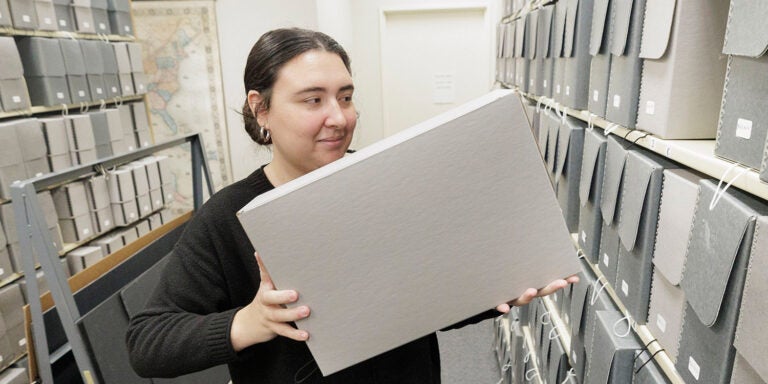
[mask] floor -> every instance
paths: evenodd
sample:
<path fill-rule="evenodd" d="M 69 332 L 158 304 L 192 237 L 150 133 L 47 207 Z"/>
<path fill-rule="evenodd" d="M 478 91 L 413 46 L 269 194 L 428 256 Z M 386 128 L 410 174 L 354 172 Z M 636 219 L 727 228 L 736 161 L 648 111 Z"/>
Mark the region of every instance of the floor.
<path fill-rule="evenodd" d="M 460 329 L 437 333 L 440 347 L 442 378 L 442 384 L 466 384 L 485 383 L 494 384 L 499 381 L 500 375 L 493 349 L 493 320 L 487 320 L 476 324 L 467 326 Z"/>

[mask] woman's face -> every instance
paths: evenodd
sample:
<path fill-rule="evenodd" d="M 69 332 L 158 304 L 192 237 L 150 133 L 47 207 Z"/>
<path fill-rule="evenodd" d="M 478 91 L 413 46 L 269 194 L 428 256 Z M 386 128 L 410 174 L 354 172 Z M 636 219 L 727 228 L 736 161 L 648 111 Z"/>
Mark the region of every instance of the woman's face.
<path fill-rule="evenodd" d="M 352 78 L 338 55 L 320 50 L 312 50 L 299 55 L 288 62 L 279 70 L 277 79 L 273 87 L 269 109 L 258 114 L 258 122 L 269 130 L 273 143 L 273 166 L 289 174 L 284 176 L 297 177 L 327 164 L 344 156 L 351 142 L 357 119 L 355 107 L 352 98 L 354 89 Z"/>

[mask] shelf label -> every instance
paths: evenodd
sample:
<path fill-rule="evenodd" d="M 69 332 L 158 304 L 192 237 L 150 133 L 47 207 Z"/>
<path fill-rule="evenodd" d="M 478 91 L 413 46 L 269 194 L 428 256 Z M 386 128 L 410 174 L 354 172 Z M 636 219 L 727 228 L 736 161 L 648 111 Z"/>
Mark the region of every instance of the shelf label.
<path fill-rule="evenodd" d="M 609 265 L 609 257 L 606 252 L 605 254 L 604 252 L 603 259 L 603 263 L 607 268 Z"/>
<path fill-rule="evenodd" d="M 565 93 L 566 95 L 570 95 L 570 86 L 566 86 L 565 89 Z"/>
<path fill-rule="evenodd" d="M 19 104 L 17 103 L 21 103 L 21 101 L 22 101 L 20 96 L 16 95 L 12 96 L 12 102 Z"/>
<path fill-rule="evenodd" d="M 85 97 L 85 91 L 83 90 L 79 90 L 78 92 L 78 96 L 81 97 Z"/>
<path fill-rule="evenodd" d="M 22 15 L 22 18 L 23 22 L 28 23 L 32 22 L 31 21 L 31 17 L 28 15 Z"/>
<path fill-rule="evenodd" d="M 87 22 L 83 22 L 83 26 L 85 29 L 90 28 L 90 23 L 86 21 Z"/>
<path fill-rule="evenodd" d="M 690 357 L 689 358 L 688 369 L 689 371 L 698 382 L 699 379 L 700 372 L 700 368 L 699 366 L 692 356 Z"/>
<path fill-rule="evenodd" d="M 556 93 L 559 94 L 560 94 L 560 85 L 558 85 L 560 84 L 556 85 Z"/>
<path fill-rule="evenodd" d="M 752 121 L 750 120 L 739 118 L 737 121 L 736 136 L 745 139 L 749 140 L 751 138 L 752 126 Z"/>
<path fill-rule="evenodd" d="M 112 85 L 111 89 L 113 93 L 117 93 L 118 91 L 117 87 L 113 86 Z"/>
<path fill-rule="evenodd" d="M 82 232 L 83 232 L 84 235 L 89 235 L 90 233 L 90 229 L 86 228 L 84 228 Z"/>
<path fill-rule="evenodd" d="M 18 341 L 18 345 L 21 347 L 25 346 L 27 342 L 26 338 L 23 338 Z"/>
<path fill-rule="evenodd" d="M 105 227 L 109 227 L 111 225 L 111 221 L 107 219 L 108 220 L 104 220 L 104 225 Z"/>
<path fill-rule="evenodd" d="M 44 24 L 51 25 L 52 25 L 52 21 L 49 17 L 45 17 L 43 21 L 44 21 Z"/>
<path fill-rule="evenodd" d="M 105 24 L 103 23 L 99 23 L 99 29 L 103 31 L 105 31 L 107 29 Z"/>
<path fill-rule="evenodd" d="M 62 27 L 66 27 L 67 25 L 67 21 L 64 19 L 60 19 L 59 21 L 59 25 Z"/>
<path fill-rule="evenodd" d="M 3 268 L 0 268 L 0 275 L 3 275 L 5 273 Z"/>
<path fill-rule="evenodd" d="M 534 86 L 534 79 L 530 79 L 529 82 L 529 86 L 532 87 Z"/>
<path fill-rule="evenodd" d="M 64 96 L 63 92 L 57 92 L 56 95 L 57 98 L 61 100 L 65 99 L 64 98 Z"/>
<path fill-rule="evenodd" d="M 613 106 L 616 108 L 620 108 L 620 105 L 621 99 L 620 95 L 614 95 L 613 102 Z"/>
<path fill-rule="evenodd" d="M 543 87 L 546 88 L 547 88 L 548 83 L 546 79 L 544 80 L 543 81 Z"/>
<path fill-rule="evenodd" d="M 645 109 L 645 113 L 649 115 L 654 115 L 655 113 L 655 102 L 651 101 L 647 101 Z"/>
<path fill-rule="evenodd" d="M 628 285 L 625 280 L 622 280 L 622 285 L 621 289 L 625 296 L 628 296 L 628 292 L 629 288 Z"/>
<path fill-rule="evenodd" d="M 125 33 L 126 32 L 130 32 L 130 27 L 126 25 L 127 26 L 124 26 Z"/>
<path fill-rule="evenodd" d="M 657 314 L 656 324 L 663 334 L 664 333 L 666 332 L 666 321 L 662 316 L 661 314 Z"/>
<path fill-rule="evenodd" d="M 593 93 L 593 101 L 597 102 L 599 99 L 599 92 L 598 90 L 594 90 Z"/>
<path fill-rule="evenodd" d="M 102 88 L 98 87 L 96 89 L 97 94 L 101 95 L 103 92 Z"/>
<path fill-rule="evenodd" d="M 134 219 L 136 214 L 134 212 L 130 212 L 128 216 L 129 216 L 130 219 Z"/>

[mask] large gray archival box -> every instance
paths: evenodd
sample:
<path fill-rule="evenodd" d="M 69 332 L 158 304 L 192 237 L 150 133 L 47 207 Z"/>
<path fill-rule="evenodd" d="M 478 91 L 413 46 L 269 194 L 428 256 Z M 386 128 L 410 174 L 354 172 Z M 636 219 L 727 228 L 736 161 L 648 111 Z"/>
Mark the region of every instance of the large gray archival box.
<path fill-rule="evenodd" d="M 530 287 L 543 287 L 551 281 L 580 271 L 575 251 L 517 94 L 500 89 L 435 117 L 256 197 L 238 213 L 241 223 L 265 263 L 277 287 L 301 292 L 297 305 L 308 305 L 313 311 L 309 318 L 296 323 L 299 328 L 308 330 L 310 338 L 307 344 L 325 376 L 509 301 Z"/>

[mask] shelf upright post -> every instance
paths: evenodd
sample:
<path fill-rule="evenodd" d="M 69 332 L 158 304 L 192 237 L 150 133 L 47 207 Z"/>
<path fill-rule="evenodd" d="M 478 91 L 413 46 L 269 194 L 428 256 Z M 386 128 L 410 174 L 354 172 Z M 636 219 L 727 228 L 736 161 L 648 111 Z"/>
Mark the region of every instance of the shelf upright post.
<path fill-rule="evenodd" d="M 38 368 L 45 383 L 54 383 L 50 363 L 42 311 L 39 288 L 35 279 L 36 273 L 32 255 L 37 255 L 53 296 L 60 319 L 85 384 L 98 384 L 98 379 L 94 373 L 93 365 L 85 345 L 83 336 L 76 323 L 81 317 L 64 273 L 60 266 L 58 253 L 46 228 L 46 222 L 39 203 L 34 183 L 28 180 L 13 183 L 11 189 L 16 221 L 18 228 L 25 274 L 27 281 L 26 287 L 31 311 Z"/>
<path fill-rule="evenodd" d="M 194 208 L 195 212 L 202 206 L 203 202 L 202 177 L 204 176 L 205 178 L 209 196 L 213 195 L 213 187 L 212 180 L 208 166 L 208 163 L 202 140 L 202 135 L 199 134 L 191 137 L 191 145 L 192 165 Z"/>

